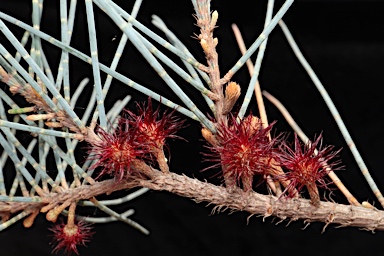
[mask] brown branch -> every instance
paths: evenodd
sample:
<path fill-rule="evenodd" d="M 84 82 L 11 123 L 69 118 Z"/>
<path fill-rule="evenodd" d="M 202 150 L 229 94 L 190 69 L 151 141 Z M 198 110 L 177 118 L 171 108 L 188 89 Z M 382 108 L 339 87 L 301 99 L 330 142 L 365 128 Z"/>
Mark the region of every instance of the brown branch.
<path fill-rule="evenodd" d="M 200 33 L 198 36 L 199 41 L 207 60 L 208 74 L 211 83 L 210 88 L 215 95 L 215 117 L 216 121 L 226 122 L 225 115 L 223 115 L 223 102 L 224 98 L 223 91 L 223 87 L 224 83 L 220 83 L 220 73 L 218 59 L 218 55 L 216 49 L 218 43 L 218 39 L 213 36 L 213 32 L 216 26 L 217 21 L 218 17 L 218 11 L 213 11 L 211 15 L 210 6 L 210 0 L 200 0 L 202 1 L 197 1 L 196 8 L 197 25 L 200 29 Z"/>
<path fill-rule="evenodd" d="M 190 198 L 197 202 L 205 202 L 216 205 L 214 210 L 229 209 L 239 211 L 246 211 L 254 215 L 260 215 L 265 217 L 276 216 L 282 219 L 298 220 L 302 219 L 308 222 L 323 222 L 327 225 L 332 223 L 344 226 L 352 226 L 364 228 L 368 230 L 384 230 L 384 211 L 357 206 L 345 205 L 329 202 L 321 202 L 318 207 L 313 206 L 308 199 L 280 199 L 271 195 L 265 195 L 254 192 L 250 192 L 246 194 L 239 189 L 234 192 L 229 193 L 225 187 L 218 186 L 180 175 L 171 173 L 168 175 L 161 175 L 152 180 L 140 181 L 141 185 L 154 190 L 163 190 Z"/>
<path fill-rule="evenodd" d="M 167 191 L 181 196 L 190 198 L 197 202 L 206 202 L 211 205 L 215 205 L 213 211 L 218 211 L 229 209 L 236 211 L 246 211 L 253 215 L 259 215 L 264 217 L 275 216 L 283 220 L 287 219 L 291 221 L 301 219 L 307 222 L 323 222 L 327 225 L 332 223 L 344 226 L 351 226 L 364 228 L 368 230 L 384 230 L 384 211 L 358 206 L 337 204 L 330 202 L 320 202 L 318 207 L 312 205 L 308 199 L 279 199 L 272 195 L 265 195 L 254 192 L 244 192 L 239 189 L 229 192 L 224 186 L 218 186 L 182 175 L 171 173 L 166 174 L 153 170 L 150 179 L 136 177 L 132 177 L 124 182 L 117 183 L 113 180 L 108 180 L 94 183 L 93 185 L 85 185 L 59 193 L 53 193 L 48 196 L 42 198 L 42 202 L 33 204 L 34 207 L 40 207 L 49 205 L 52 208 L 57 206 L 69 199 L 73 201 L 88 199 L 94 196 L 120 190 L 141 186 L 160 191 Z M 8 211 L 12 212 L 16 209 L 20 210 L 21 208 L 32 207 L 32 204 L 9 202 L 0 202 L 0 213 Z"/>

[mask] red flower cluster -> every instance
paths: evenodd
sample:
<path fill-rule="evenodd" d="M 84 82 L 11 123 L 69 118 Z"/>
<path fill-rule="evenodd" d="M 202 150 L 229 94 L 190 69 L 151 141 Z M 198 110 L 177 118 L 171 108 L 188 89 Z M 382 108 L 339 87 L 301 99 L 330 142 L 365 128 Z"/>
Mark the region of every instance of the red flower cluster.
<path fill-rule="evenodd" d="M 229 188 L 237 185 L 242 187 L 244 191 L 251 190 L 254 177 L 257 176 L 264 178 L 267 174 L 277 181 L 281 181 L 285 188 L 283 194 L 289 197 L 293 197 L 305 187 L 306 187 L 311 197 L 312 203 L 316 206 L 320 201 L 318 187 L 323 187 L 328 188 L 325 176 L 332 170 L 340 169 L 339 165 L 341 161 L 334 161 L 334 159 L 341 150 L 335 151 L 333 146 L 322 146 L 322 135 L 315 138 L 313 142 L 304 145 L 300 143 L 296 133 L 293 147 L 287 143 L 285 138 L 281 135 L 271 138 L 270 133 L 274 122 L 266 128 L 263 128 L 259 119 L 251 115 L 238 122 L 234 116 L 230 116 L 229 124 L 218 124 L 217 134 L 212 138 L 203 133 L 203 136 L 212 144 L 208 148 L 214 153 L 206 154 L 211 160 L 218 163 L 208 168 L 220 166 L 222 170 L 225 183 Z"/>
<path fill-rule="evenodd" d="M 219 144 L 209 147 L 213 152 L 210 156 L 212 161 L 219 162 L 214 166 L 222 166 L 224 179 L 229 186 L 239 185 L 241 180 L 244 191 L 252 189 L 253 176 L 267 174 L 273 168 L 269 162 L 275 158 L 275 148 L 278 138 L 270 140 L 269 135 L 273 124 L 263 129 L 261 122 L 255 117 L 251 115 L 238 122 L 232 115 L 228 125 L 224 124 L 218 124 L 218 131 L 215 137 Z"/>
<path fill-rule="evenodd" d="M 73 253 L 79 254 L 77 248 L 78 245 L 85 245 L 85 243 L 89 242 L 93 234 L 91 226 L 87 223 L 83 221 L 79 221 L 76 225 L 71 225 L 63 223 L 57 224 L 52 228 L 50 229 L 53 233 L 53 242 L 52 240 L 53 248 L 53 252 L 56 253 L 62 249 L 69 255 Z"/>
<path fill-rule="evenodd" d="M 111 134 L 100 128 L 99 128 L 97 133 L 100 139 L 101 140 L 91 141 L 92 146 L 90 151 L 91 159 L 96 160 L 96 162 L 89 168 L 94 169 L 101 166 L 102 170 L 97 178 L 106 174 L 110 174 L 120 181 L 125 177 L 123 176 L 132 172 L 131 166 L 132 160 L 144 154 L 146 151 L 136 139 L 136 133 L 134 129 L 130 129 L 129 122 L 125 119 L 121 118 L 117 127 Z"/>
<path fill-rule="evenodd" d="M 137 139 L 140 143 L 148 145 L 151 148 L 155 148 L 162 149 L 165 144 L 166 139 L 171 138 L 180 138 L 175 134 L 184 125 L 184 120 L 180 120 L 176 115 L 174 115 L 175 110 L 168 113 L 167 111 L 161 113 L 159 107 L 154 111 L 153 111 L 151 98 L 148 98 L 147 106 L 138 104 L 137 105 L 138 114 L 137 115 L 131 111 L 125 111 L 128 115 L 128 121 L 131 126 L 137 128 Z"/>
<path fill-rule="evenodd" d="M 341 150 L 333 151 L 334 146 L 322 146 L 322 135 L 315 137 L 312 143 L 310 142 L 306 144 L 300 143 L 297 135 L 295 133 L 294 144 L 293 148 L 285 142 L 282 143 L 280 147 L 282 151 L 280 155 L 279 161 L 282 167 L 288 170 L 282 178 L 291 182 L 284 192 L 290 197 L 295 196 L 290 193 L 293 187 L 299 192 L 306 186 L 310 194 L 317 193 L 317 187 L 321 187 L 328 188 L 326 180 L 323 178 L 332 170 L 336 170 L 340 169 L 340 160 L 333 160 Z"/>
<path fill-rule="evenodd" d="M 167 138 L 176 138 L 175 132 L 182 127 L 183 122 L 174 116 L 174 112 L 160 114 L 159 107 L 153 112 L 151 100 L 149 98 L 147 107 L 138 104 L 138 113 L 137 115 L 130 111 L 126 111 L 126 118 L 120 118 L 116 129 L 110 133 L 100 128 L 97 131 L 98 138 L 90 141 L 91 146 L 89 152 L 90 158 L 97 161 L 89 168 L 94 169 L 100 166 L 102 169 L 98 177 L 108 174 L 114 176 L 119 181 L 123 180 L 124 176 L 134 173 L 131 164 L 135 159 L 139 159 L 143 160 L 148 159 L 148 155 L 152 154 L 154 150 L 162 150 Z"/>

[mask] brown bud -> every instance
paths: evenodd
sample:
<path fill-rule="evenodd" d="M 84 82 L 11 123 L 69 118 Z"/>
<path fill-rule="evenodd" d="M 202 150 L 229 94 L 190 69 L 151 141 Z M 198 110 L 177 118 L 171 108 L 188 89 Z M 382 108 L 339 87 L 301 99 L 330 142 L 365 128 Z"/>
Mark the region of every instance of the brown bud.
<path fill-rule="evenodd" d="M 61 213 L 59 212 L 58 211 L 56 207 L 55 209 L 53 209 L 49 210 L 47 214 L 46 213 L 46 218 L 47 220 L 52 222 L 56 222 L 57 219 L 59 214 Z"/>
<path fill-rule="evenodd" d="M 28 217 L 24 219 L 23 224 L 24 227 L 27 228 L 31 227 L 33 225 L 34 221 L 37 216 L 39 212 L 38 210 L 34 211 L 28 216 Z"/>
<path fill-rule="evenodd" d="M 211 29 L 214 29 L 216 25 L 218 18 L 218 12 L 216 10 L 212 13 L 211 17 L 210 26 Z"/>
<path fill-rule="evenodd" d="M 371 209 L 374 209 L 374 206 L 368 202 L 367 201 L 363 201 L 362 204 L 363 207 Z"/>
<path fill-rule="evenodd" d="M 216 37 L 212 39 L 214 40 L 213 41 L 214 47 L 216 47 L 218 43 L 218 38 Z"/>
<path fill-rule="evenodd" d="M 21 89 L 21 86 L 18 84 L 17 84 L 10 86 L 10 87 L 9 89 L 11 93 L 14 94 L 19 93 Z"/>
<path fill-rule="evenodd" d="M 60 213 L 67 207 L 72 203 L 70 201 L 66 201 L 61 205 L 59 206 L 49 210 L 46 215 L 46 219 L 49 221 L 53 222 L 57 222 L 56 221 Z M 40 210 L 41 213 L 44 207 Z"/>
<path fill-rule="evenodd" d="M 51 128 L 60 128 L 64 126 L 60 123 L 58 122 L 45 122 L 45 125 Z"/>
<path fill-rule="evenodd" d="M 212 145 L 214 146 L 218 144 L 216 139 L 215 137 L 210 130 L 206 128 L 202 128 L 201 132 L 203 137 L 204 137 L 204 139 Z"/>
<path fill-rule="evenodd" d="M 239 85 L 235 82 L 229 82 L 225 90 L 225 97 L 224 101 L 223 114 L 227 114 L 231 111 L 233 107 L 240 95 L 241 91 L 241 89 Z"/>
<path fill-rule="evenodd" d="M 25 118 L 28 120 L 33 121 L 51 119 L 55 118 L 56 114 L 54 113 L 50 113 L 46 114 L 37 114 L 29 115 Z"/>
<path fill-rule="evenodd" d="M 205 39 L 201 39 L 200 42 L 202 48 L 205 53 L 208 54 L 209 52 L 209 47 L 207 41 Z"/>

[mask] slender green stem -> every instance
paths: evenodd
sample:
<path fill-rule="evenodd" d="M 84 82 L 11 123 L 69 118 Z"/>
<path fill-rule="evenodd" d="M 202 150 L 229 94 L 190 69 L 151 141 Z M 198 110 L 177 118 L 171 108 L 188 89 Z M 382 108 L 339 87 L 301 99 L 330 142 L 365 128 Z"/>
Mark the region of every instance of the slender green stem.
<path fill-rule="evenodd" d="M 70 102 L 70 94 L 69 73 L 69 56 L 68 51 L 63 50 L 61 55 L 61 59 L 59 67 L 59 73 L 63 72 L 61 73 L 64 75 L 62 75 L 64 82 L 64 86 L 63 90 L 64 98 L 67 102 Z M 67 4 L 67 0 L 60 0 L 60 10 L 61 32 L 61 40 L 64 44 L 69 45 L 68 34 L 68 29 L 69 31 L 68 25 Z M 60 87 L 57 83 L 56 86 L 59 90 Z M 56 80 L 60 80 L 62 79 L 58 79 Z"/>
<path fill-rule="evenodd" d="M 43 50 L 44 49 L 40 49 L 42 60 L 44 70 L 47 77 L 52 84 L 54 84 L 54 78 L 52 72 L 52 71 L 49 64 L 45 54 Z"/>
<path fill-rule="evenodd" d="M 41 47 L 41 43 L 40 38 L 33 35 L 32 37 L 32 41 L 30 54 L 32 58 L 41 69 L 42 66 L 41 53 L 40 51 Z M 32 23 L 34 28 L 39 29 L 40 29 L 40 25 L 42 9 L 42 5 L 39 5 L 38 1 L 32 1 Z M 29 72 L 32 77 L 34 72 L 32 67 L 29 67 L 30 71 Z"/>
<path fill-rule="evenodd" d="M 90 200 L 93 204 L 101 210 L 113 217 L 133 227 L 138 230 L 144 234 L 148 235 L 149 233 L 149 231 L 136 222 L 117 213 L 111 209 L 104 205 L 99 203 L 99 201 L 94 198 Z"/>
<path fill-rule="evenodd" d="M 39 165 L 42 170 L 46 173 L 46 168 L 47 170 L 46 163 L 46 159 L 48 152 L 43 150 L 47 146 L 45 142 L 40 135 L 38 138 L 38 143 L 39 161 Z M 48 185 L 45 179 L 37 171 L 35 179 L 38 183 L 41 177 L 42 183 L 42 187 L 44 191 L 48 192 L 49 190 Z M 43 128 L 43 124 L 42 120 L 39 120 L 39 128 Z"/>
<path fill-rule="evenodd" d="M 260 84 L 256 81 L 258 81 L 261 65 L 264 55 L 268 39 L 267 37 L 261 44 L 259 48 L 254 68 L 251 77 L 251 79 L 246 92 L 243 103 L 240 109 L 238 114 L 238 118 L 241 119 L 244 117 L 247 107 L 247 106 L 251 100 L 254 91 L 256 92 L 256 96 L 257 102 L 259 108 L 260 116 L 262 120 L 264 127 L 268 126 L 267 116 L 266 114 L 262 96 L 261 93 Z M 264 27 L 265 29 L 271 21 L 273 12 L 274 0 L 269 0 L 267 6 L 267 10 Z"/>
<path fill-rule="evenodd" d="M 36 196 L 32 197 L 28 197 L 14 196 L 8 196 L 0 195 L 0 202 L 16 202 L 29 203 L 33 203 L 42 202 L 42 201 L 41 197 Z"/>
<path fill-rule="evenodd" d="M 96 99 L 96 94 L 95 90 L 93 90 L 89 99 L 89 102 L 81 119 L 84 124 L 88 123 L 89 118 L 93 109 L 95 105 Z M 96 121 L 96 117 L 94 117 L 95 119 Z"/>
<path fill-rule="evenodd" d="M 5 158 L 6 154 L 7 153 L 3 152 L 4 153 L 4 161 L 1 157 L 0 160 L 2 160 L 0 166 L 0 195 L 5 195 L 6 193 L 5 185 L 4 180 L 3 170 L 3 166 L 5 163 Z M 5 112 L 2 98 L 0 96 L 0 117 L 1 119 L 6 120 L 6 116 Z M 2 91 L 1 88 L 0 91 Z"/>
<path fill-rule="evenodd" d="M 90 217 L 86 216 L 76 215 L 76 219 L 91 223 L 107 223 L 117 221 L 119 220 L 115 218 L 111 216 L 112 217 Z M 126 218 L 134 214 L 136 212 L 132 209 L 130 209 L 120 214 L 121 217 Z M 68 215 L 68 211 L 64 210 L 62 213 L 65 215 Z M 93 203 L 92 206 L 94 206 Z"/>
<path fill-rule="evenodd" d="M 279 20 L 282 18 L 294 1 L 295 0 L 286 0 L 285 2 L 280 9 L 273 18 L 270 23 L 266 26 L 262 32 L 255 41 L 246 52 L 227 73 L 224 77 L 224 82 L 228 82 L 231 78 L 245 63 L 253 54 L 259 47 L 261 44 L 269 35 L 276 26 Z M 245 106 L 242 108 L 246 108 L 248 106 L 249 102 L 245 102 Z"/>
<path fill-rule="evenodd" d="M 65 45 L 69 46 L 71 39 L 75 16 L 76 4 L 77 0 L 72 0 L 70 4 L 69 14 L 67 17 L 67 1 L 61 0 L 60 4 L 61 26 L 61 36 L 62 40 Z M 69 58 L 68 51 L 62 49 L 62 52 L 57 75 L 56 83 L 55 85 L 58 90 L 61 90 L 62 83 L 64 78 L 64 97 L 68 103 L 70 96 L 69 79 Z"/>
<path fill-rule="evenodd" d="M 4 180 L 3 169 L 2 165 L 0 165 L 0 195 L 6 195 L 6 192 Z"/>
<path fill-rule="evenodd" d="M 23 46 L 24 47 L 27 43 L 30 37 L 30 33 L 27 31 L 25 31 L 20 42 Z M 21 58 L 21 54 L 18 52 L 17 51 L 14 58 L 19 62 Z"/>
<path fill-rule="evenodd" d="M 58 173 L 57 177 L 55 179 L 55 183 L 58 184 L 63 184 L 61 185 L 65 188 L 63 189 L 68 189 L 68 185 L 65 174 L 65 170 L 66 166 L 64 166 L 63 162 L 59 155 L 56 151 L 53 151 L 54 155 L 55 162 Z M 66 163 L 65 161 L 64 163 Z"/>
<path fill-rule="evenodd" d="M 83 93 L 83 91 L 86 85 L 88 84 L 89 80 L 88 78 L 84 78 L 79 84 L 76 89 L 71 98 L 70 103 L 71 108 L 75 108 L 76 106 L 76 104 L 79 98 Z"/>
<path fill-rule="evenodd" d="M 120 198 L 109 200 L 103 200 L 99 201 L 100 204 L 105 205 L 119 205 L 125 203 L 134 199 L 140 196 L 149 191 L 149 189 L 147 188 L 140 188 L 140 189 L 125 196 Z M 94 206 L 94 204 L 92 202 L 88 201 L 82 201 L 78 203 L 78 205 L 85 206 Z"/>
<path fill-rule="evenodd" d="M 80 139 L 79 135 L 77 134 L 47 129 L 42 128 L 38 127 L 34 127 L 29 125 L 24 125 L 19 123 L 9 122 L 11 121 L 0 120 L 0 127 L 2 126 L 25 131 L 33 133 L 41 134 L 58 137 L 67 138 L 75 138 Z"/>
<path fill-rule="evenodd" d="M 99 63 L 98 56 L 98 52 L 96 36 L 96 27 L 94 21 L 94 17 L 92 0 L 85 0 L 87 19 L 89 39 L 90 41 L 90 46 L 92 62 L 93 77 L 96 94 L 97 104 L 96 104 L 98 111 L 100 121 L 100 125 L 104 130 L 107 125 L 104 103 L 104 95 L 102 89 L 101 83 Z"/>
<path fill-rule="evenodd" d="M 29 212 L 25 211 L 22 212 L 5 222 L 0 224 L 0 231 L 1 231 L 7 228 L 18 221 L 25 217 L 29 215 Z"/>

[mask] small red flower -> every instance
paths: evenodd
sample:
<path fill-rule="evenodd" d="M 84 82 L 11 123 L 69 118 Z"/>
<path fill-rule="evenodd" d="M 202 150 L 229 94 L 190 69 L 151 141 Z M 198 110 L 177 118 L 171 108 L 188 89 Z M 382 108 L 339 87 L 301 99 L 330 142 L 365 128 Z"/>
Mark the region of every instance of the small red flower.
<path fill-rule="evenodd" d="M 87 223 L 83 221 L 80 221 L 76 224 L 72 225 L 63 223 L 57 224 L 52 228 L 49 229 L 53 232 L 53 242 L 52 240 L 53 248 L 53 253 L 57 253 L 58 251 L 62 249 L 69 255 L 73 253 L 79 254 L 77 248 L 78 245 L 83 245 L 84 247 L 86 243 L 89 242 L 93 234 L 91 226 Z"/>
<path fill-rule="evenodd" d="M 148 98 L 147 105 L 148 106 L 137 104 L 137 115 L 130 111 L 126 111 L 128 115 L 127 120 L 128 118 L 131 127 L 137 127 L 137 138 L 140 143 L 143 143 L 151 147 L 162 149 L 165 144 L 166 138 L 180 138 L 175 134 L 184 125 L 184 120 L 180 120 L 176 115 L 174 115 L 175 110 L 168 113 L 167 111 L 161 113 L 159 107 L 154 111 L 153 111 L 151 98 Z"/>
<path fill-rule="evenodd" d="M 91 146 L 89 151 L 90 155 L 90 159 L 97 160 L 89 169 L 94 169 L 100 166 L 102 170 L 97 178 L 106 174 L 109 174 L 115 177 L 120 182 L 126 174 L 132 173 L 131 165 L 132 161 L 146 153 L 145 146 L 141 145 L 140 144 L 137 138 L 136 130 L 129 127 L 129 122 L 127 119 L 121 118 L 117 127 L 113 132 L 109 133 L 100 128 L 98 129 L 97 134 L 99 138 L 90 141 Z"/>
<path fill-rule="evenodd" d="M 175 134 L 182 126 L 184 122 L 180 120 L 174 115 L 174 111 L 169 113 L 165 112 L 161 115 L 159 107 L 153 112 L 151 99 L 149 97 L 147 107 L 144 105 L 137 104 L 138 111 L 137 115 L 130 111 L 126 110 L 127 117 L 119 119 L 117 127 L 113 132 L 109 133 L 100 128 L 97 131 L 98 138 L 88 140 L 91 145 L 89 152 L 91 160 L 97 160 L 89 169 L 94 169 L 100 166 L 102 170 L 97 178 L 105 174 L 109 174 L 115 177 L 119 181 L 123 180 L 124 176 L 133 172 L 131 165 L 135 159 L 144 159 L 148 158 L 148 153 L 152 153 L 158 161 L 161 168 L 165 169 L 167 168 L 163 151 L 166 138 L 178 138 Z"/>
<path fill-rule="evenodd" d="M 238 122 L 235 117 L 231 115 L 230 125 L 218 124 L 218 131 L 216 138 L 219 144 L 209 147 L 213 152 L 211 160 L 219 163 L 214 166 L 222 166 L 224 179 L 230 187 L 241 181 L 245 191 L 252 189 L 253 176 L 258 175 L 263 175 L 269 172 L 272 168 L 270 162 L 274 157 L 275 146 L 278 139 L 269 139 L 269 134 L 272 128 L 273 124 L 263 129 L 260 120 L 251 115 Z"/>
<path fill-rule="evenodd" d="M 284 174 L 284 179 L 290 181 L 290 185 L 285 190 L 289 197 L 295 196 L 288 194 L 292 191 L 293 186 L 299 192 L 306 186 L 310 195 L 318 197 L 317 186 L 327 188 L 329 183 L 325 180 L 325 176 L 332 170 L 336 170 L 341 168 L 339 165 L 341 160 L 333 160 L 341 150 L 333 151 L 334 146 L 322 146 L 322 135 L 315 137 L 312 143 L 302 144 L 299 140 L 297 134 L 295 134 L 294 145 L 293 149 L 285 142 L 281 144 L 282 153 L 280 156 L 280 164 L 289 171 Z M 320 201 L 312 203 L 316 204 Z"/>

